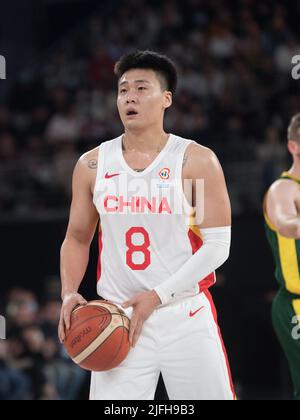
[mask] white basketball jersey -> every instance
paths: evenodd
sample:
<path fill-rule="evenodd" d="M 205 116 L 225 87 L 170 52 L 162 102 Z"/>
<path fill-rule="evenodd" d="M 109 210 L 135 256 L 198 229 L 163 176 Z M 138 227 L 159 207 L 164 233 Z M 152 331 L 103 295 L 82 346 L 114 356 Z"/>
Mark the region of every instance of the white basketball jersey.
<path fill-rule="evenodd" d="M 99 243 L 98 282 L 97 291 L 101 297 L 119 305 L 128 300 L 138 293 L 151 290 L 163 282 L 179 269 L 203 244 L 199 229 L 191 224 L 193 209 L 186 200 L 182 183 L 182 168 L 185 151 L 192 141 L 171 134 L 165 147 L 150 165 L 143 172 L 137 172 L 130 168 L 124 158 L 122 148 L 122 136 L 101 144 L 99 150 L 98 167 L 93 200 L 100 216 Z M 199 279 L 199 283 L 193 289 L 177 295 L 175 300 L 188 296 L 193 296 L 210 287 L 216 281 L 213 273 L 205 279 Z"/>

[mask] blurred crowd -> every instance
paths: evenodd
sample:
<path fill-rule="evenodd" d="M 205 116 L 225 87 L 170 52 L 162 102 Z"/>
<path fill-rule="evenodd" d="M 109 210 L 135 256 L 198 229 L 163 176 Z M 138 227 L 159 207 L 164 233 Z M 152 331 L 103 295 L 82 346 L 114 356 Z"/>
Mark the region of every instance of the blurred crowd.
<path fill-rule="evenodd" d="M 261 210 L 262 195 L 269 185 L 289 163 L 286 147 L 286 130 L 290 117 L 300 110 L 300 81 L 292 80 L 292 57 L 300 53 L 300 1 L 248 0 L 128 0 L 118 2 L 118 6 L 110 17 L 95 14 L 41 57 L 40 61 L 22 71 L 5 100 L 0 105 L 0 219 L 45 216 L 67 211 L 70 205 L 72 172 L 79 155 L 103 142 L 117 136 L 123 131 L 116 107 L 116 82 L 113 72 L 114 64 L 124 53 L 138 49 L 153 49 L 169 55 L 178 66 L 179 82 L 172 108 L 166 112 L 165 130 L 191 139 L 214 149 L 225 169 L 234 215 Z M 70 362 L 57 338 L 57 327 L 60 311 L 59 285 L 40 296 L 20 288 L 14 288 L 0 298 L 0 314 L 5 315 L 7 322 L 7 340 L 0 340 L 0 400 L 34 399 L 69 400 L 87 397 L 89 376 Z M 249 322 L 255 333 L 262 321 L 261 316 Z M 246 315 L 256 317 L 256 312 L 249 310 Z M 237 287 L 242 283 L 238 277 Z"/>
<path fill-rule="evenodd" d="M 61 305 L 58 296 L 50 293 L 47 297 L 39 301 L 35 293 L 19 288 L 14 288 L 8 292 L 2 309 L 0 313 L 5 314 L 7 325 L 7 340 L 0 340 L 0 400 L 73 400 L 86 398 L 85 391 L 88 387 L 88 374 L 79 368 L 69 359 L 57 338 L 57 327 L 59 319 Z"/>
<path fill-rule="evenodd" d="M 116 81 L 113 74 L 114 64 L 123 53 L 137 49 L 153 49 L 167 54 L 176 62 L 179 72 L 179 86 L 172 109 L 167 112 L 165 130 L 193 139 L 215 150 L 223 164 L 231 193 L 233 209 L 236 214 L 260 208 L 262 192 L 288 163 L 286 148 L 286 128 L 290 117 L 300 109 L 299 84 L 291 78 L 291 58 L 299 52 L 299 25 L 300 1 L 210 0 L 163 1 L 129 0 L 120 4 L 109 18 L 95 14 L 76 31 L 44 57 L 39 64 L 23 71 L 6 101 L 0 107 L 0 215 L 21 216 L 39 212 L 48 212 L 68 208 L 71 191 L 71 176 L 74 165 L 80 154 L 121 133 L 122 128 L 116 109 Z"/>

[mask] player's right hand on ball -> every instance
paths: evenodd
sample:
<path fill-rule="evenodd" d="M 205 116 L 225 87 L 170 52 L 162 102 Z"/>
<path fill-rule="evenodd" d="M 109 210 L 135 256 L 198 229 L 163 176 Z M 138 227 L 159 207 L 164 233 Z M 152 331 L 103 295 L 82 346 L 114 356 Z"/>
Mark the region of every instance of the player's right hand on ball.
<path fill-rule="evenodd" d="M 59 325 L 58 330 L 58 334 L 60 342 L 63 343 L 65 340 L 67 331 L 69 330 L 70 326 L 71 314 L 74 308 L 79 305 L 86 305 L 88 302 L 78 293 L 71 293 L 65 295 L 63 300 L 60 317 Z"/>

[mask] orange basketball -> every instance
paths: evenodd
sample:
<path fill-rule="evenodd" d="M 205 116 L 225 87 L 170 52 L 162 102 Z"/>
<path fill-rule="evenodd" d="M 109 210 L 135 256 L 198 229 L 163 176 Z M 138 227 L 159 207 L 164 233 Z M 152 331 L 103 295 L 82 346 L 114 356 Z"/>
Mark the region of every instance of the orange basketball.
<path fill-rule="evenodd" d="M 112 369 L 118 366 L 126 357 L 130 349 L 129 336 L 129 329 L 130 321 L 123 311 L 113 304 L 107 301 L 100 300 L 90 302 L 86 305 L 75 308 L 71 316 L 71 326 L 64 343 L 67 352 L 74 362 L 84 369 L 92 371 L 104 371 Z"/>

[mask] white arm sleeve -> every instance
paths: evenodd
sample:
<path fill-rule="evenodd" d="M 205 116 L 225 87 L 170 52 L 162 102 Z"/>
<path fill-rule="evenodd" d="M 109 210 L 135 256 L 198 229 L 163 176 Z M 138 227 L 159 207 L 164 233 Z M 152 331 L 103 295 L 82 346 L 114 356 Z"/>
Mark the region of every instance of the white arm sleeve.
<path fill-rule="evenodd" d="M 203 245 L 180 269 L 165 281 L 154 289 L 160 298 L 162 303 L 165 304 L 176 298 L 176 294 L 193 288 L 198 284 L 200 279 L 204 279 L 222 265 L 229 258 L 231 239 L 231 226 L 225 226 L 227 227 L 209 228 L 201 230 Z"/>

